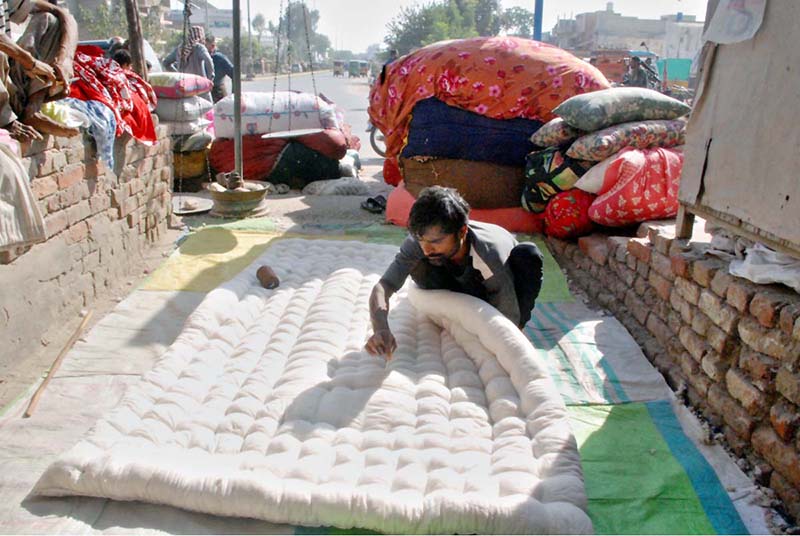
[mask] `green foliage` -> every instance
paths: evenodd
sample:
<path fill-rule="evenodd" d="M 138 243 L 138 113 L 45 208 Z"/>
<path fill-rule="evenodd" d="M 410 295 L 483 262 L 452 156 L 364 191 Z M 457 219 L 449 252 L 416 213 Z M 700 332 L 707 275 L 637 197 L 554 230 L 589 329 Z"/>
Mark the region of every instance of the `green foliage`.
<path fill-rule="evenodd" d="M 432 0 L 425 4 L 402 8 L 399 13 L 387 26 L 387 33 L 383 42 L 391 49 L 397 49 L 401 55 L 426 45 L 442 40 L 497 35 L 501 33 L 527 37 L 531 36 L 533 29 L 533 13 L 522 8 L 501 9 L 499 0 Z"/>
<path fill-rule="evenodd" d="M 80 38 L 85 40 L 92 39 L 108 39 L 113 36 L 120 36 L 126 39 L 128 34 L 127 19 L 124 3 L 120 0 L 114 0 L 109 4 L 102 2 L 93 9 L 84 8 L 79 6 L 75 17 L 78 24 Z"/>
<path fill-rule="evenodd" d="M 320 16 L 318 11 L 309 9 L 303 2 L 291 2 L 281 16 L 278 26 L 270 22 L 267 29 L 276 40 L 280 39 L 281 45 L 279 63 L 286 65 L 293 63 L 309 63 L 309 51 L 315 63 L 319 58 L 327 57 L 331 48 L 331 43 L 327 36 L 317 33 L 317 28 Z"/>

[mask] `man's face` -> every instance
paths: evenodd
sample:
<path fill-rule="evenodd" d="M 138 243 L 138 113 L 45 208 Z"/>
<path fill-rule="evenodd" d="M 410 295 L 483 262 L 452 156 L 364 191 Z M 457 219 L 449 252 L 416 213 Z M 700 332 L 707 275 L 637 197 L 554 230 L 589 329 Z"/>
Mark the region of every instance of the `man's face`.
<path fill-rule="evenodd" d="M 216 49 L 216 44 L 213 42 L 207 42 L 207 44 L 206 45 L 209 52 L 210 53 L 214 53 Z"/>
<path fill-rule="evenodd" d="M 425 256 L 430 263 L 436 266 L 443 266 L 459 252 L 466 234 L 466 228 L 462 228 L 460 232 L 449 234 L 443 232 L 440 226 L 436 225 L 428 228 L 420 235 L 416 237 L 419 244 Z"/>

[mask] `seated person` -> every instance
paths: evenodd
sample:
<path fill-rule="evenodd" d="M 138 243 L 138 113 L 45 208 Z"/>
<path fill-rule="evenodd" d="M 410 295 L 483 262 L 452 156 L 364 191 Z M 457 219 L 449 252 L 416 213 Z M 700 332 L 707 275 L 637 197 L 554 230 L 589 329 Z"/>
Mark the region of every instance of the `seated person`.
<path fill-rule="evenodd" d="M 80 130 L 61 125 L 39 112 L 43 103 L 67 96 L 73 74 L 72 63 L 77 43 L 77 27 L 74 19 L 67 11 L 44 0 L 0 0 L 0 60 L 0 126 L 7 129 L 18 139 L 40 139 L 39 133 L 61 136 L 72 136 L 78 134 Z M 24 32 L 16 43 L 11 39 L 9 22 L 22 23 L 30 19 Z"/>
<path fill-rule="evenodd" d="M 469 206 L 455 190 L 434 186 L 423 190 L 412 207 L 408 224 L 409 233 L 394 261 L 373 289 L 370 299 L 370 310 L 373 332 L 365 347 L 369 354 L 391 356 L 397 346 L 388 324 L 389 301 L 391 296 L 401 288 L 408 276 L 422 289 L 441 289 L 469 294 L 488 302 L 521 329 L 529 320 L 541 287 L 543 274 L 543 255 L 534 243 L 518 243 L 507 230 L 492 224 L 468 221 Z"/>

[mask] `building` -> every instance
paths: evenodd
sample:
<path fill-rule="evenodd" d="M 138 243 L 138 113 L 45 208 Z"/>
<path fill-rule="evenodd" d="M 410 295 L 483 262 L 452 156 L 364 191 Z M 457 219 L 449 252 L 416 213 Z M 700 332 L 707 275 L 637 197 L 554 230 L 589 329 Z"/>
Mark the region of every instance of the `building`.
<path fill-rule="evenodd" d="M 686 16 L 680 13 L 673 15 L 666 15 L 657 20 L 625 16 L 614 12 L 613 3 L 609 2 L 605 10 L 578 14 L 574 19 L 563 19 L 558 21 L 550 34 L 550 42 L 561 48 L 569 50 L 590 51 L 606 49 L 623 50 L 636 50 L 644 48 L 661 57 L 680 58 L 692 58 L 702 46 L 703 23 L 696 21 L 694 16 Z"/>
<path fill-rule="evenodd" d="M 67 9 L 80 21 L 80 12 L 89 13 L 96 10 L 103 5 L 110 7 L 112 6 L 111 0 L 62 0 L 57 3 Z M 170 7 L 170 0 L 138 0 L 138 4 L 140 17 L 144 18 L 154 11 L 157 11 L 163 21 Z M 91 35 L 91 28 L 83 27 L 79 23 L 79 37 L 82 39 L 92 38 L 111 37 L 105 36 Z M 124 11 L 124 4 L 120 1 L 119 3 Z"/>
<path fill-rule="evenodd" d="M 232 39 L 233 35 L 233 11 L 230 9 L 220 9 L 205 0 L 192 0 L 192 11 L 189 24 L 203 26 L 207 32 L 219 39 Z M 183 28 L 183 9 L 169 11 L 167 18 L 173 29 L 180 30 Z"/>

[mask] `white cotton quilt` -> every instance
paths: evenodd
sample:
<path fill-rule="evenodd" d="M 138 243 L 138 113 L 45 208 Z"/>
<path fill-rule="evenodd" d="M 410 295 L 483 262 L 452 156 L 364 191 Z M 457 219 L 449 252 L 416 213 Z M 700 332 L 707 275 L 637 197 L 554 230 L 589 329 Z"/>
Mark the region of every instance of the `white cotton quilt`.
<path fill-rule="evenodd" d="M 379 274 L 393 257 L 397 248 L 352 242 L 292 239 L 277 242 L 236 278 L 212 291 L 188 319 L 183 332 L 151 371 L 87 437 L 53 463 L 36 484 L 35 495 L 83 495 L 160 503 L 212 514 L 258 518 L 297 525 L 371 529 L 388 533 L 591 533 L 579 456 L 560 396 L 523 334 L 490 305 L 465 295 L 407 287 L 393 301 L 390 323 L 400 346 L 389 364 L 361 350 L 369 334 L 368 297 Z M 261 264 L 270 264 L 282 280 L 276 290 L 261 289 L 254 273 Z"/>

